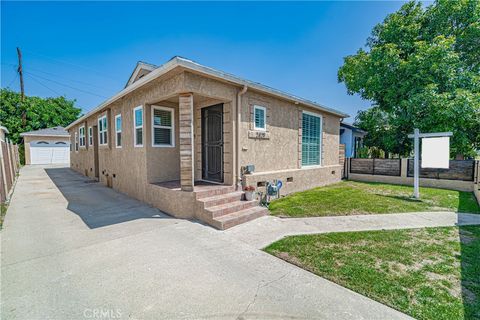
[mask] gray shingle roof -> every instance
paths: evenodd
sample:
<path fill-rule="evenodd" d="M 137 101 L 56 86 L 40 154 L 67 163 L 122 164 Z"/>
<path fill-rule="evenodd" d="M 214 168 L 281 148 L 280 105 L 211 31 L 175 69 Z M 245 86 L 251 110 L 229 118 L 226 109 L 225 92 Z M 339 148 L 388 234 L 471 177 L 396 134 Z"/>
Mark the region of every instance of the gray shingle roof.
<path fill-rule="evenodd" d="M 60 126 L 55 127 L 42 129 L 41 129 L 33 131 L 21 133 L 20 136 L 70 136 L 68 132 L 66 131 L 64 127 Z"/>

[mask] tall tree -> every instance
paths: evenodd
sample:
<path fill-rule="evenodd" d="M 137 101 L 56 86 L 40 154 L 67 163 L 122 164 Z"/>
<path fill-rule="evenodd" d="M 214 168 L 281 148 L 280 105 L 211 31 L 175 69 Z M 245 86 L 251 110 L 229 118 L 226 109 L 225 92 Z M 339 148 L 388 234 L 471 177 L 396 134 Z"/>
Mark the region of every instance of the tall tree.
<path fill-rule="evenodd" d="M 465 0 L 455 1 L 439 0 L 425 8 L 419 3 L 414 1 L 404 4 L 399 11 L 387 16 L 383 22 L 374 27 L 366 45 L 367 49 L 359 49 L 356 54 L 346 57 L 338 73 L 338 80 L 345 83 L 349 94 L 358 94 L 363 98 L 373 102 L 373 109 L 357 114 L 356 123 L 374 137 L 366 141 L 366 145 L 382 147 L 385 151 L 405 155 L 409 154 L 412 148 L 412 141 L 406 136 L 418 127 L 422 132 L 443 131 L 453 131 L 451 146 L 452 155 L 461 154 L 472 157 L 480 146 L 480 2 L 475 0 Z M 373 125 L 377 120 L 379 125 Z"/>
<path fill-rule="evenodd" d="M 20 135 L 23 132 L 56 126 L 66 126 L 78 118 L 81 112 L 80 108 L 75 107 L 75 101 L 66 99 L 65 97 L 43 98 L 32 96 L 30 97 L 26 96 L 22 103 L 20 94 L 9 89 L 0 89 L 0 123 L 6 127 L 10 132 L 9 137 L 14 143 L 23 144 Z M 26 120 L 25 128 L 22 123 L 22 116 L 23 110 L 25 110 Z M 23 108 L 19 108 L 20 103 L 23 104 Z"/>

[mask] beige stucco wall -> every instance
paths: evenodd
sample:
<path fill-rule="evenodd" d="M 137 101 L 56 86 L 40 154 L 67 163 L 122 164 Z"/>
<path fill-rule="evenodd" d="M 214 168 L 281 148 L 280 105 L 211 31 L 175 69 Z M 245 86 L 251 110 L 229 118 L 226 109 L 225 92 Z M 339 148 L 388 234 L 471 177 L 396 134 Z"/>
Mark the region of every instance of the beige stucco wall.
<path fill-rule="evenodd" d="M 24 139 L 25 157 L 25 164 L 27 165 L 31 164 L 30 149 L 30 143 L 36 141 L 47 141 L 49 142 L 54 141 L 58 141 L 69 142 L 70 140 L 69 136 L 64 137 L 60 136 L 56 137 L 48 136 L 24 136 L 23 139 Z"/>
<path fill-rule="evenodd" d="M 183 87 L 183 74 L 175 74 L 156 80 L 142 88 L 130 93 L 120 100 L 111 105 L 109 109 L 93 115 L 87 118 L 88 126 L 97 125 L 98 118 L 106 114 L 107 116 L 109 137 L 107 146 L 99 146 L 99 181 L 106 185 L 110 184 L 115 189 L 143 201 L 147 201 L 147 193 L 146 186 L 148 182 L 163 178 L 167 179 L 174 178 L 176 174 L 159 174 L 160 170 L 167 173 L 173 171 L 166 168 L 175 168 L 174 164 L 178 162 L 178 142 L 175 148 L 151 148 L 151 134 L 150 125 L 151 110 L 150 103 L 161 101 L 180 92 Z M 94 178 L 94 157 L 93 146 L 86 148 L 79 148 L 79 152 L 71 151 L 71 168 L 83 174 L 87 172 L 90 177 Z M 134 147 L 133 109 L 141 104 L 144 108 L 143 147 Z M 122 148 L 115 148 L 115 118 L 116 114 L 122 114 Z M 74 132 L 79 130 L 80 124 L 70 128 L 73 144 Z"/>
<path fill-rule="evenodd" d="M 192 92 L 194 96 L 194 174 L 196 179 L 201 179 L 201 108 L 219 103 L 224 103 L 224 176 L 226 184 L 234 184 L 235 134 L 235 127 L 237 95 L 241 88 L 189 72 L 172 72 L 127 95 L 109 106 L 107 110 L 91 115 L 84 123 L 87 136 L 87 146 L 76 152 L 74 146 L 74 133 L 83 124 L 78 124 L 70 128 L 72 148 L 71 155 L 71 168 L 93 178 L 95 170 L 93 146 L 89 146 L 88 127 L 97 125 L 98 117 L 107 114 L 109 138 L 107 146 L 99 146 L 99 181 L 119 191 L 146 202 L 172 215 L 185 218 L 194 217 L 194 199 L 191 193 L 168 190 L 149 183 L 178 180 L 180 175 L 179 152 L 179 124 L 178 103 L 175 99 L 181 93 Z M 286 193 L 298 191 L 339 181 L 341 168 L 338 162 L 339 126 L 340 121 L 339 117 L 279 99 L 255 91 L 248 91 L 242 98 L 239 139 L 241 151 L 239 158 L 240 166 L 253 163 L 256 167 L 256 173 L 245 178 L 248 185 L 280 178 L 285 182 L 282 192 Z M 316 112 L 322 116 L 322 166 L 301 168 L 301 110 Z M 165 148 L 152 147 L 151 112 L 151 104 L 173 108 L 175 113 L 175 147 Z M 253 127 L 252 107 L 255 103 L 267 107 L 267 123 L 268 139 L 250 138 Z M 140 105 L 144 105 L 143 147 L 133 147 L 133 109 Z M 122 113 L 122 148 L 115 148 L 114 117 Z M 287 183 L 287 178 L 293 177 L 293 181 Z"/>
<path fill-rule="evenodd" d="M 301 169 L 301 119 L 303 110 L 311 112 L 322 116 L 322 166 L 339 165 L 338 153 L 339 145 L 339 130 L 340 118 L 314 109 L 300 106 L 256 92 L 247 92 L 242 101 L 242 111 L 240 145 L 241 150 L 240 157 L 240 167 L 249 164 L 254 164 L 257 173 L 279 170 L 292 169 Z M 259 138 L 255 136 L 253 113 L 254 105 L 260 105 L 267 109 L 265 137 Z"/>

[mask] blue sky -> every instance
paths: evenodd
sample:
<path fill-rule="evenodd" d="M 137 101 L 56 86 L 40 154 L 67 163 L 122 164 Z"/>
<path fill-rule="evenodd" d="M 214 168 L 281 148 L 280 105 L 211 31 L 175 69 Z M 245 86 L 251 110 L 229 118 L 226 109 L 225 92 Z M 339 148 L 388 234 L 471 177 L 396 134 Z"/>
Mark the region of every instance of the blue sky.
<path fill-rule="evenodd" d="M 15 70 L 17 45 L 23 50 L 26 94 L 44 97 L 62 95 L 77 100 L 77 104 L 86 112 L 121 90 L 138 60 L 161 64 L 176 55 L 303 97 L 346 112 L 353 116 L 360 110 L 368 107 L 370 103 L 355 96 L 349 96 L 343 84 L 337 82 L 337 72 L 345 56 L 353 54 L 364 45 L 372 27 L 401 6 L 403 2 L 241 2 L 178 3 L 156 2 L 1 2 L 1 86 L 20 90 Z"/>

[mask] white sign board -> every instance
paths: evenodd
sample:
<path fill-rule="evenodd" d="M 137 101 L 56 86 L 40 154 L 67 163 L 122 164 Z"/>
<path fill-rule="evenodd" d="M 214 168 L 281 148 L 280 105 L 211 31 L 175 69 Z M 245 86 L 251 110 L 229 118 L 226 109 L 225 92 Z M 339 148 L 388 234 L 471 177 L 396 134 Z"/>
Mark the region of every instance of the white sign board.
<path fill-rule="evenodd" d="M 449 169 L 449 137 L 432 137 L 430 138 L 422 138 L 421 165 L 422 168 L 440 168 Z"/>

